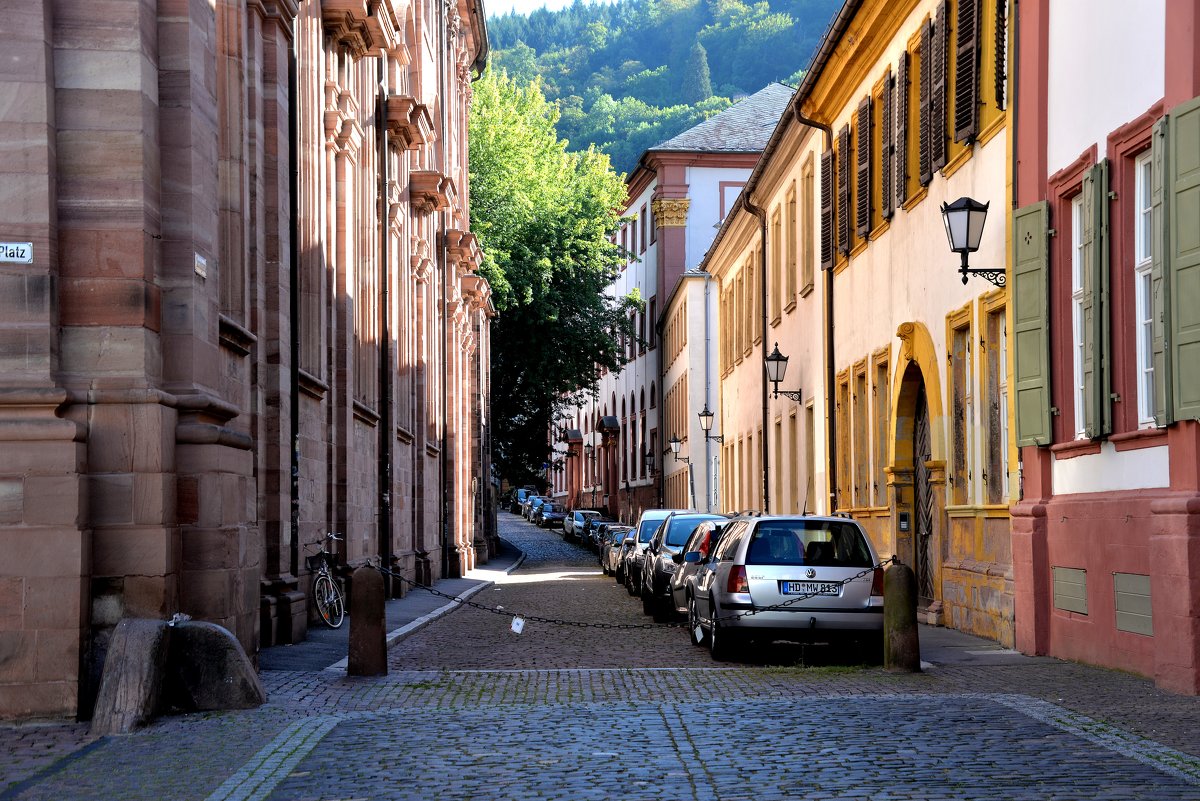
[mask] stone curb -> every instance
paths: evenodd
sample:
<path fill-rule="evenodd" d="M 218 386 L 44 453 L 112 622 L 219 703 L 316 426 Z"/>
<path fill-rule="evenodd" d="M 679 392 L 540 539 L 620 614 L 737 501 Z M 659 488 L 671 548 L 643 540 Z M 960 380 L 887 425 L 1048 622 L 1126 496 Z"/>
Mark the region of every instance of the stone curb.
<path fill-rule="evenodd" d="M 427 626 L 436 620 L 461 606 L 462 601 L 467 600 L 487 588 L 493 586 L 496 582 L 489 580 L 482 580 L 479 584 L 459 594 L 456 599 L 399 628 L 386 633 L 386 646 L 389 650 L 394 645 L 413 633 Z M 519 555 L 512 565 L 504 570 L 505 575 L 511 574 L 525 561 L 527 554 L 519 549 L 509 541 L 505 540 Z M 344 658 L 328 666 L 323 670 L 342 672 L 346 672 L 348 659 Z"/>

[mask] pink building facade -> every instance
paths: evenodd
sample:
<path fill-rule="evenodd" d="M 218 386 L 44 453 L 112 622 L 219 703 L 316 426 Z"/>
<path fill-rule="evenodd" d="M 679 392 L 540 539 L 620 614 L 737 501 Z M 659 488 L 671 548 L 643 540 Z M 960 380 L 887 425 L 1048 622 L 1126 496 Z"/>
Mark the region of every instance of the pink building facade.
<path fill-rule="evenodd" d="M 1156 0 L 1136 5 L 1088 0 L 1034 0 L 1019 5 L 1017 64 L 1013 257 L 1015 423 L 1022 467 L 1022 499 L 1012 507 L 1017 646 L 1020 650 L 1114 667 L 1152 677 L 1164 690 L 1200 693 L 1200 304 L 1200 202 L 1200 58 L 1197 47 L 1200 1 Z"/>
<path fill-rule="evenodd" d="M 0 115 L 5 192 L 0 197 L 0 239 L 21 246 L 0 263 L 0 538 L 6 554 L 0 572 L 0 716 L 88 715 L 112 629 L 123 616 L 165 618 L 178 611 L 228 627 L 252 656 L 264 645 L 303 640 L 312 611 L 305 558 L 331 530 L 342 534 L 337 559 L 348 567 L 379 559 L 413 580 L 426 581 L 470 569 L 495 547 L 487 434 L 490 288 L 475 272 L 480 251 L 469 229 L 466 130 L 472 80 L 486 59 L 486 32 L 479 3 L 387 0 L 231 0 L 86 4 L 30 0 L 8 10 L 10 55 L 0 80 L 14 101 Z"/>

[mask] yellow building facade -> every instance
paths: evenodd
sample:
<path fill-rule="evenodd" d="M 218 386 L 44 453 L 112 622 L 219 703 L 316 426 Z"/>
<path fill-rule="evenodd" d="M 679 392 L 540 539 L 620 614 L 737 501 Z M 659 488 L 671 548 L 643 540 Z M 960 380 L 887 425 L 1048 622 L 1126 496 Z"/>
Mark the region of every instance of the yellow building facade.
<path fill-rule="evenodd" d="M 991 214 L 971 266 L 996 270 L 995 281 L 1003 283 L 1010 201 L 1007 89 L 1008 9 L 1003 0 L 882 0 L 844 4 L 704 266 L 721 282 L 720 349 L 724 485 L 728 508 L 849 513 L 865 526 L 882 556 L 894 554 L 916 570 L 924 618 L 1010 644 L 1014 635 L 1009 493 L 1015 483 L 1016 461 L 1010 428 L 1007 291 L 974 274 L 964 283 L 956 271 L 960 258 L 949 250 L 941 207 L 965 196 L 990 204 Z M 763 361 L 777 342 L 790 367 L 778 388 L 799 395 L 774 397 L 765 381 Z"/>

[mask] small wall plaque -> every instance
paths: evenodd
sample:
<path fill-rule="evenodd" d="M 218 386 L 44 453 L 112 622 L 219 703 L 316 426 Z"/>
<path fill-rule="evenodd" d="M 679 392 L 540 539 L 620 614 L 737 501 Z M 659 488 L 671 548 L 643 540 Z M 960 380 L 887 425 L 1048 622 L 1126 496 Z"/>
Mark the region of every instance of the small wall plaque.
<path fill-rule="evenodd" d="M 33 264 L 33 242 L 0 242 L 0 263 Z"/>
<path fill-rule="evenodd" d="M 900 532 L 906 532 L 910 531 L 910 514 L 907 512 L 900 512 L 898 515 L 898 528 Z"/>

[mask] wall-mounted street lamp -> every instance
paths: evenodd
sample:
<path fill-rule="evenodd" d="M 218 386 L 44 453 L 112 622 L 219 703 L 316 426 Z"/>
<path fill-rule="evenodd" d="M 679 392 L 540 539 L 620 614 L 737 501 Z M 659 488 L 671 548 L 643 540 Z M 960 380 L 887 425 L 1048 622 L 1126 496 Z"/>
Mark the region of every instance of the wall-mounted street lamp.
<path fill-rule="evenodd" d="M 962 197 L 952 203 L 943 203 L 941 210 L 951 250 L 961 255 L 961 264 L 959 269 L 963 285 L 967 284 L 969 275 L 978 275 L 999 287 L 1006 286 L 1006 277 L 1003 269 L 971 269 L 968 263 L 969 254 L 978 250 L 987 213 L 990 203 L 981 203 L 969 197 Z"/>
<path fill-rule="evenodd" d="M 647 448 L 643 455 L 643 460 L 649 475 L 653 477 L 655 470 L 655 459 L 654 455 L 648 447 Z"/>
<path fill-rule="evenodd" d="M 765 367 L 768 381 L 772 384 L 773 398 L 784 396 L 798 403 L 802 402 L 802 394 L 799 390 L 793 391 L 778 390 L 778 387 L 785 375 L 789 357 L 785 356 L 779 351 L 777 342 L 773 349 L 765 359 Z"/>
<path fill-rule="evenodd" d="M 706 442 L 710 440 L 723 444 L 723 436 L 717 435 L 709 435 L 714 421 L 715 414 L 705 404 L 704 408 L 698 414 Z"/>

